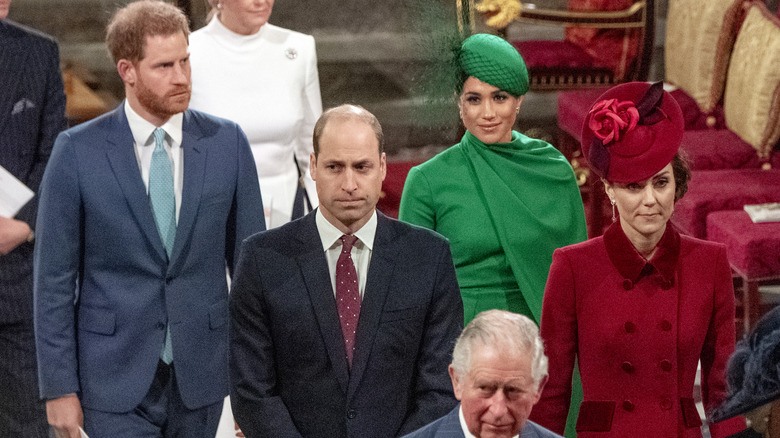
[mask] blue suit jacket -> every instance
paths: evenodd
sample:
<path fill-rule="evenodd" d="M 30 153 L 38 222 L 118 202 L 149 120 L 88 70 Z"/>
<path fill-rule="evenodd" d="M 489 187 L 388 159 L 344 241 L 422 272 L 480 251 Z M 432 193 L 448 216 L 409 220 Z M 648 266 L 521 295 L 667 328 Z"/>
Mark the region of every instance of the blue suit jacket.
<path fill-rule="evenodd" d="M 345 348 L 326 259 L 312 212 L 303 218 L 252 237 L 244 243 L 231 294 L 231 400 L 235 417 L 247 437 L 291 437 L 356 438 L 393 437 L 413 430 L 443 415 L 456 404 L 447 370 L 454 341 L 462 329 L 463 311 L 449 246 L 443 238 L 434 232 L 402 223 L 378 213 L 378 222 L 357 331 L 356 348 L 351 370 L 347 364 Z"/>
<path fill-rule="evenodd" d="M 59 64 L 59 54 L 56 42 L 49 36 L 6 20 L 0 20 L 0 165 L 37 193 L 55 138 L 65 127 L 65 98 Z M 0 323 L 27 322 L 32 318 L 32 265 L 33 243 L 23 243 L 8 254 L 0 257 Z M 39 198 L 35 197 L 18 212 L 14 219 L 24 221 L 34 230 Z"/>
<path fill-rule="evenodd" d="M 137 406 L 150 387 L 160 356 L 167 324 L 170 328 L 178 386 L 185 405 L 192 409 L 216 402 L 228 393 L 227 349 L 228 295 L 225 272 L 226 261 L 231 268 L 242 239 L 264 229 L 263 209 L 253 158 L 245 136 L 237 124 L 188 109 L 183 116 L 183 189 L 177 230 L 170 262 L 159 235 L 133 147 L 133 139 L 122 104 L 117 110 L 59 134 L 41 186 L 35 257 L 35 316 L 41 395 L 50 398 L 73 392 L 80 393 L 82 404 L 92 409 L 123 413 Z"/>
<path fill-rule="evenodd" d="M 459 413 L 460 405 L 459 405 L 445 416 L 412 433 L 405 436 L 402 438 L 465 438 L 459 419 Z M 562 438 L 561 436 L 529 420 L 524 425 L 519 435 L 520 438 Z"/>

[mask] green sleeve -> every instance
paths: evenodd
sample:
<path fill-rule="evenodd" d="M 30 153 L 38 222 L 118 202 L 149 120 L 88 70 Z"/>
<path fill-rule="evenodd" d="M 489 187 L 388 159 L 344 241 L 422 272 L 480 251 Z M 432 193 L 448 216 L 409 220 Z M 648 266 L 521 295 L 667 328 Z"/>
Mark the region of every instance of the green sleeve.
<path fill-rule="evenodd" d="M 413 167 L 410 171 L 405 182 L 400 203 L 399 215 L 399 219 L 405 222 L 435 230 L 436 224 L 436 217 L 433 205 L 433 197 L 428 180 L 418 167 Z"/>

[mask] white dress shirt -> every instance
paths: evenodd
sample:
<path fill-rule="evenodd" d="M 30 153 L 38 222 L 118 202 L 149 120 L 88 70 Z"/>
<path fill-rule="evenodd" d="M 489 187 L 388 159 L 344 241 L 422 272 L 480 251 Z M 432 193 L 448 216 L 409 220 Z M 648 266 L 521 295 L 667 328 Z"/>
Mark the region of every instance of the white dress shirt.
<path fill-rule="evenodd" d="M 124 107 L 126 115 L 134 141 L 134 149 L 144 185 L 149 195 L 149 176 L 152 155 L 155 148 L 155 141 L 153 133 L 157 127 L 143 118 L 134 111 L 127 100 L 125 100 Z M 178 224 L 182 193 L 183 171 L 183 152 L 181 147 L 182 133 L 183 113 L 178 113 L 170 118 L 167 122 L 160 127 L 166 132 L 165 141 L 165 149 L 171 161 L 174 180 L 174 187 L 176 220 Z"/>
<path fill-rule="evenodd" d="M 368 270 L 370 262 L 377 225 L 377 215 L 375 210 L 366 224 L 353 234 L 358 238 L 351 250 L 351 255 L 359 280 L 359 292 L 361 299 L 364 297 Z M 327 260 L 333 293 L 335 297 L 336 286 L 336 266 L 342 249 L 341 236 L 345 234 L 329 222 L 322 214 L 319 207 L 316 212 L 316 224 Z"/>

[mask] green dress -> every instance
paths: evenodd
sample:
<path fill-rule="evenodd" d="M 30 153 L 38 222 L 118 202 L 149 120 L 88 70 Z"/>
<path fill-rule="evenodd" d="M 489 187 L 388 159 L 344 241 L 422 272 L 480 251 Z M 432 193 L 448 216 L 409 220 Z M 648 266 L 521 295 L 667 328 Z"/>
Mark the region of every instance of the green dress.
<path fill-rule="evenodd" d="M 584 209 L 572 168 L 563 155 L 550 144 L 513 131 L 511 143 L 485 145 L 468 131 L 459 143 L 424 163 L 411 169 L 406 180 L 401 200 L 399 216 L 401 220 L 435 230 L 447 238 L 450 243 L 464 307 L 464 323 L 468 323 L 479 312 L 491 309 L 502 309 L 524 314 L 539 324 L 544 290 L 554 249 L 583 241 L 587 238 Z M 575 436 L 573 428 L 581 398 L 579 373 L 575 372 L 571 409 L 567 425 L 566 436 Z"/>
<path fill-rule="evenodd" d="M 406 181 L 401 200 L 399 218 L 403 221 L 433 229 L 449 239 L 463 300 L 466 324 L 480 311 L 497 308 L 522 313 L 539 323 L 544 289 L 554 249 L 583 241 L 587 238 L 583 205 L 571 166 L 559 151 L 546 142 L 528 137 L 513 131 L 511 143 L 485 145 L 467 131 L 461 142 L 411 170 Z"/>

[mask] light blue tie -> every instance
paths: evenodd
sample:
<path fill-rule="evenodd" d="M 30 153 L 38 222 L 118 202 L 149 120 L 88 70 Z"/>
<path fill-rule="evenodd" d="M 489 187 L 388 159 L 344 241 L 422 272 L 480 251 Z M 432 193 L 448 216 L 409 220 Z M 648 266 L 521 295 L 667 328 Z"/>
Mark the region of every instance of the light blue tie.
<path fill-rule="evenodd" d="M 176 233 L 175 204 L 172 165 L 165 148 L 165 131 L 161 128 L 156 128 L 154 132 L 155 146 L 152 156 L 149 174 L 149 194 L 157 228 L 169 259 L 171 255 Z M 170 326 L 167 327 L 161 359 L 167 364 L 171 363 L 173 359 L 170 331 Z"/>

